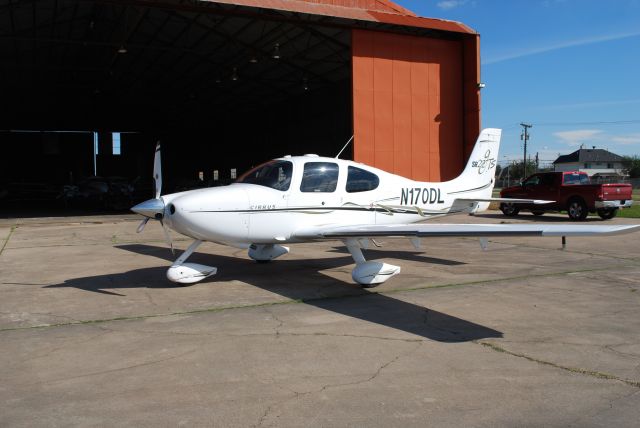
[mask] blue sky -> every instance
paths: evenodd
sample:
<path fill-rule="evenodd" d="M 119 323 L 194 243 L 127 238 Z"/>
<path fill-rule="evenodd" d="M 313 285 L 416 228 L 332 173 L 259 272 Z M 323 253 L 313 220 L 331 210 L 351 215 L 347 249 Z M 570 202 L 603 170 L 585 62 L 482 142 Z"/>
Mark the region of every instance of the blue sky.
<path fill-rule="evenodd" d="M 541 160 L 554 160 L 559 153 L 564 154 L 574 151 L 583 144 L 587 147 L 597 146 L 622 155 L 640 155 L 640 0 L 395 0 L 401 5 L 423 16 L 463 22 L 481 34 L 481 80 L 487 85 L 482 91 L 482 126 L 503 128 L 501 157 L 522 159 L 521 127 L 517 124 L 524 122 L 533 124 L 528 152 L 539 152 Z"/>

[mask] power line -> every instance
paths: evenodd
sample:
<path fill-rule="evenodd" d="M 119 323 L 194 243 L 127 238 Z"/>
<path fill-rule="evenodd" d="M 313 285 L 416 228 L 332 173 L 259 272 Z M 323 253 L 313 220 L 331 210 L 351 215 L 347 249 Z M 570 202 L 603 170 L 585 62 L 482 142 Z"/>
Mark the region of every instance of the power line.
<path fill-rule="evenodd" d="M 542 123 L 534 122 L 530 122 L 534 125 L 539 126 L 565 126 L 588 125 L 616 125 L 633 124 L 640 123 L 640 119 L 631 119 L 629 120 L 607 121 L 576 122 L 540 122 Z M 508 131 L 517 128 L 521 126 L 521 124 L 512 124 L 499 127 L 504 131 Z"/>
<path fill-rule="evenodd" d="M 607 121 L 578 122 L 559 122 L 533 123 L 537 126 L 562 126 L 585 125 L 610 125 L 629 124 L 640 123 L 640 119 L 635 119 L 631 120 Z"/>

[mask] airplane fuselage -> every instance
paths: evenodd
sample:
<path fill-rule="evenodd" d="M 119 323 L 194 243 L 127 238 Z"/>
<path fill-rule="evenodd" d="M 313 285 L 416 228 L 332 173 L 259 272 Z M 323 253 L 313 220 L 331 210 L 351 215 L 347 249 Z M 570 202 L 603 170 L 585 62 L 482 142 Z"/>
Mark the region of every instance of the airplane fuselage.
<path fill-rule="evenodd" d="M 280 169 L 272 174 L 289 174 L 288 183 L 280 185 L 265 181 L 273 186 L 249 183 L 242 177 L 235 183 L 228 186 L 195 190 L 162 196 L 165 207 L 164 221 L 177 232 L 200 240 L 216 242 L 239 246 L 250 244 L 270 244 L 300 242 L 294 235 L 296 231 L 320 226 L 352 224 L 381 224 L 414 223 L 430 217 L 450 213 L 454 199 L 466 193 L 450 183 L 430 183 L 418 182 L 371 167 L 351 161 L 307 155 L 280 158 L 273 161 Z M 466 192 L 476 192 L 478 186 L 471 186 Z"/>

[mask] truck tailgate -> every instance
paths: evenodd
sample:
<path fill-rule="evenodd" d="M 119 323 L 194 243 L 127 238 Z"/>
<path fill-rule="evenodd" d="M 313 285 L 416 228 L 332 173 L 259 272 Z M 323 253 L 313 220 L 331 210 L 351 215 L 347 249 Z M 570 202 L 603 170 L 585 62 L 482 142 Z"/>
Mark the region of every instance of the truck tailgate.
<path fill-rule="evenodd" d="M 632 198 L 632 186 L 629 184 L 602 184 L 602 200 L 628 200 Z"/>

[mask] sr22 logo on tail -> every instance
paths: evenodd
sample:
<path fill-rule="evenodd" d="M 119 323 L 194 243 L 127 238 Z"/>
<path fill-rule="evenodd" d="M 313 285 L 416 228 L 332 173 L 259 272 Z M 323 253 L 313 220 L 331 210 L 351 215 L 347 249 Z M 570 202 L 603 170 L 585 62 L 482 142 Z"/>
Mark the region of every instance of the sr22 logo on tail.
<path fill-rule="evenodd" d="M 491 158 L 491 150 L 487 150 L 484 156 L 484 158 L 476 161 L 472 161 L 472 167 L 477 169 L 480 175 L 484 173 L 485 171 L 490 170 L 495 167 L 496 162 L 496 158 Z"/>

